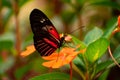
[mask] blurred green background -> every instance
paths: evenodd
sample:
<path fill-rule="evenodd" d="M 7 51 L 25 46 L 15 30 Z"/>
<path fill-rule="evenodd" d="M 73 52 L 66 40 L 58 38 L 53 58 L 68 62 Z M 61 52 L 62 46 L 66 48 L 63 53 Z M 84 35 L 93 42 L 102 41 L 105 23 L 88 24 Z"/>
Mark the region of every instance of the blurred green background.
<path fill-rule="evenodd" d="M 97 27 L 103 30 L 104 31 L 114 24 L 114 22 L 118 20 L 117 19 L 118 15 L 120 15 L 120 0 L 0 0 L 0 80 L 27 80 L 34 76 L 49 72 L 49 69 L 42 66 L 41 64 L 43 61 L 40 57 L 40 55 L 36 52 L 33 54 L 25 58 L 20 57 L 20 55 L 21 51 L 25 50 L 25 49 L 28 45 L 33 44 L 33 34 L 31 30 L 29 19 L 30 12 L 35 8 L 37 8 L 41 10 L 47 15 L 54 25 L 60 34 L 61 33 L 69 33 L 76 29 L 77 29 L 82 26 L 84 26 L 84 27 L 72 33 L 71 34 L 83 41 L 86 34 L 95 27 Z M 119 77 L 120 73 L 120 69 L 116 66 L 114 66 L 109 72 L 107 76 L 107 80 L 114 80 L 114 77 Z M 113 52 L 117 46 L 120 45 L 120 33 L 117 33 L 111 40 L 111 48 Z M 62 71 L 66 72 L 69 70 L 65 68 L 61 68 L 59 69 L 55 69 L 55 71 Z M 109 57 L 108 53 L 104 56 L 104 60 L 106 56 Z"/>

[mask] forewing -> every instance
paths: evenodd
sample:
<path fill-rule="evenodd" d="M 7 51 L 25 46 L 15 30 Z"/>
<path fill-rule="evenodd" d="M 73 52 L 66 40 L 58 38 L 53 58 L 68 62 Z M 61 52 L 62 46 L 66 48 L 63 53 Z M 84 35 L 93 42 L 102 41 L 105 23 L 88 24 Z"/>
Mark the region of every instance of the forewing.
<path fill-rule="evenodd" d="M 35 9 L 31 12 L 30 17 L 30 22 L 32 30 L 34 34 L 34 35 L 38 35 L 42 33 L 44 34 L 45 30 L 44 32 L 46 26 L 50 29 L 51 26 L 54 30 L 50 31 L 52 30 L 48 30 L 45 34 L 48 32 L 48 34 L 52 34 L 55 38 L 60 39 L 59 35 L 54 26 L 51 22 L 43 12 L 37 9 Z"/>

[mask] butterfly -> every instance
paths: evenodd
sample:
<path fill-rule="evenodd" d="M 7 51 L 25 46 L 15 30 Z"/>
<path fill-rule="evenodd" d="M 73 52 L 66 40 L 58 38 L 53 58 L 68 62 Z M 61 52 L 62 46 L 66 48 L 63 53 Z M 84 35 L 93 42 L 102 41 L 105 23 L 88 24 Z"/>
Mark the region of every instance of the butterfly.
<path fill-rule="evenodd" d="M 52 54 L 56 49 L 61 47 L 64 41 L 65 37 L 66 36 L 64 36 L 60 38 L 60 37 L 56 29 L 52 23 L 45 14 L 41 11 L 37 9 L 33 9 L 31 13 L 30 14 L 30 22 L 32 31 L 34 35 L 33 36 L 35 49 L 39 52 L 41 56 L 48 56 Z"/>

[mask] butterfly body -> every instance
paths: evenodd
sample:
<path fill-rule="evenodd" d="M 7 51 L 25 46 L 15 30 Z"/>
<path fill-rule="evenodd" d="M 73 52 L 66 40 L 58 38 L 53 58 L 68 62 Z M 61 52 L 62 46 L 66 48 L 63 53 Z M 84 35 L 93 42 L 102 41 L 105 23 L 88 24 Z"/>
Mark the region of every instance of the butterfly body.
<path fill-rule="evenodd" d="M 57 31 L 54 26 L 51 22 L 43 12 L 37 9 L 35 9 L 31 12 L 30 17 L 30 22 L 32 31 L 34 35 L 33 37 L 34 41 L 34 45 L 36 49 L 40 54 L 42 56 L 48 56 L 52 54 L 56 49 L 61 47 L 64 40 L 64 37 L 60 38 L 60 37 Z"/>

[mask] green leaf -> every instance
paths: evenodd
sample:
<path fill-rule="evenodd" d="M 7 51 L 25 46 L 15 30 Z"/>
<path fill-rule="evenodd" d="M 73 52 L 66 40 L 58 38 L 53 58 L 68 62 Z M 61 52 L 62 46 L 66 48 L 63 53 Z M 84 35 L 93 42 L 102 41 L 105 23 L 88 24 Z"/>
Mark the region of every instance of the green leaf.
<path fill-rule="evenodd" d="M 82 61 L 82 57 L 80 57 L 80 55 L 74 59 L 73 62 L 82 72 L 85 72 L 85 64 L 83 60 Z"/>
<path fill-rule="evenodd" d="M 62 0 L 62 2 L 67 3 L 71 3 L 71 0 Z"/>
<path fill-rule="evenodd" d="M 79 3 L 79 5 L 82 5 L 82 7 L 85 2 L 85 0 L 76 0 L 76 3 Z"/>
<path fill-rule="evenodd" d="M 117 25 L 117 18 L 115 17 L 111 19 L 107 24 L 107 29 L 105 30 L 103 35 L 101 36 L 106 38 L 109 39 L 110 37 L 112 32 L 115 28 Z"/>
<path fill-rule="evenodd" d="M 30 79 L 31 80 L 70 80 L 70 76 L 68 74 L 57 72 L 51 72 L 53 73 L 49 73 L 38 76 L 35 77 Z M 73 78 L 72 80 L 78 80 L 74 78 Z"/>
<path fill-rule="evenodd" d="M 95 2 L 91 3 L 91 5 L 95 5 L 100 6 L 98 5 L 102 6 L 106 6 L 116 9 L 120 10 L 120 6 L 117 2 L 109 1 L 97 1 L 99 2 Z"/>
<path fill-rule="evenodd" d="M 97 73 L 101 71 L 111 67 L 112 66 L 114 62 L 112 60 L 109 60 L 102 62 L 97 65 L 96 70 L 97 68 L 96 73 Z"/>
<path fill-rule="evenodd" d="M 14 35 L 10 33 L 6 33 L 0 36 L 0 50 L 5 50 L 3 49 L 7 50 L 11 50 L 13 48 L 14 42 Z"/>
<path fill-rule="evenodd" d="M 115 50 L 113 54 L 114 58 L 116 59 L 120 58 L 120 44 Z"/>
<path fill-rule="evenodd" d="M 7 60 L 3 61 L 4 60 L 0 61 L 0 74 L 4 74 L 7 70 L 13 66 L 15 61 L 13 57 L 8 57 Z"/>
<path fill-rule="evenodd" d="M 74 19 L 75 15 L 75 12 L 71 11 L 63 11 L 61 15 L 62 19 L 66 24 L 70 24 Z"/>
<path fill-rule="evenodd" d="M 109 70 L 105 70 L 105 73 L 104 71 L 98 79 L 99 80 L 107 80 L 108 74 L 109 74 Z"/>
<path fill-rule="evenodd" d="M 83 54 L 79 54 L 73 61 L 76 66 L 79 67 L 80 70 L 85 71 L 85 64 L 83 58 Z M 76 38 L 77 37 L 72 36 L 72 41 L 73 39 L 74 44 L 79 46 L 79 45 L 81 46 L 77 49 L 80 50 L 87 48 L 86 47 L 86 46 L 83 42 Z"/>
<path fill-rule="evenodd" d="M 7 23 L 11 17 L 13 13 L 13 11 L 11 7 L 10 9 L 9 9 L 4 13 L 3 20 L 3 24 L 6 28 Z"/>
<path fill-rule="evenodd" d="M 72 36 L 72 39 L 75 45 L 80 45 L 80 49 L 82 49 L 86 48 L 86 46 L 83 42 L 76 38 L 77 37 Z"/>
<path fill-rule="evenodd" d="M 19 0 L 19 6 L 21 7 L 26 3 L 31 0 Z"/>
<path fill-rule="evenodd" d="M 31 69 L 32 65 L 33 64 L 28 64 L 26 65 L 22 67 L 21 67 L 15 71 L 15 77 L 18 79 L 16 80 L 21 80 L 22 77 Z"/>
<path fill-rule="evenodd" d="M 92 43 L 88 45 L 85 55 L 88 61 L 93 63 L 94 62 L 100 58 L 105 52 L 109 44 L 108 40 L 104 38 L 101 38 Z"/>
<path fill-rule="evenodd" d="M 6 7 L 11 8 L 12 7 L 11 2 L 11 0 L 2 0 L 2 6 L 8 6 Z"/>
<path fill-rule="evenodd" d="M 96 69 L 98 70 L 95 72 L 99 73 L 97 72 L 101 71 L 105 69 L 108 69 L 114 66 L 115 65 L 114 61 L 110 58 L 109 60 L 102 62 L 98 64 Z M 120 63 L 120 59 L 119 61 L 120 57 L 120 44 L 116 49 L 113 54 L 114 58 L 119 62 L 117 63 Z"/>
<path fill-rule="evenodd" d="M 89 31 L 85 37 L 84 41 L 86 45 L 87 44 L 88 45 L 102 36 L 103 32 L 102 30 L 96 27 L 92 30 L 90 31 Z"/>
<path fill-rule="evenodd" d="M 12 47 L 13 49 L 13 43 L 12 42 L 8 40 L 3 40 L 5 41 L 0 41 L 0 45 L 3 45 L 1 46 L 0 47 L 0 51 L 3 50 L 11 50 Z"/>

